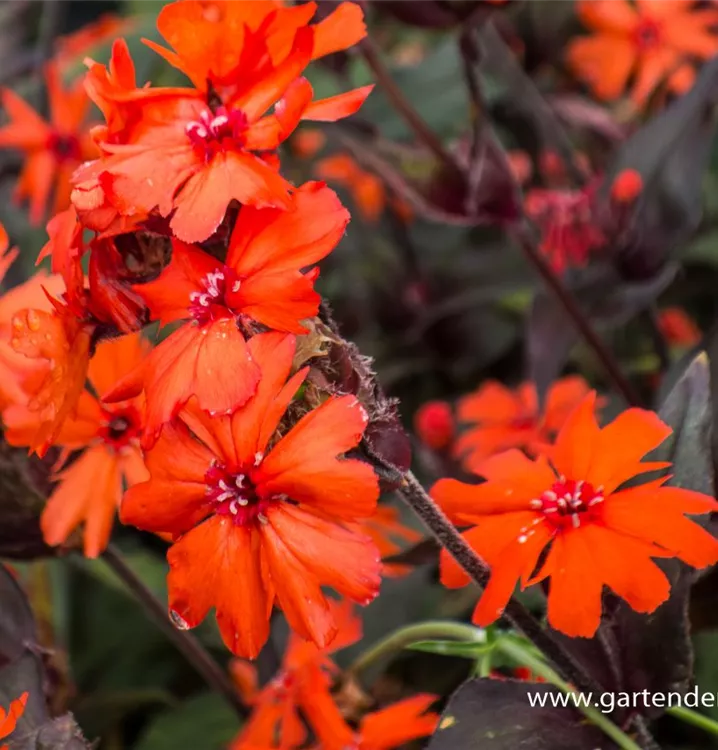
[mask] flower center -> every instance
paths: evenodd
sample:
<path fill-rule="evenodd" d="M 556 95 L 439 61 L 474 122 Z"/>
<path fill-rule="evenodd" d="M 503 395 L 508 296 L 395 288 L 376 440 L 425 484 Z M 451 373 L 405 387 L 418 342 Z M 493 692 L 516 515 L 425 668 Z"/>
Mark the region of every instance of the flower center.
<path fill-rule="evenodd" d="M 536 416 L 526 414 L 521 416 L 517 417 L 511 421 L 511 427 L 516 430 L 528 430 L 534 428 L 536 425 Z"/>
<path fill-rule="evenodd" d="M 104 411 L 104 419 L 100 435 L 106 444 L 113 449 L 118 451 L 125 447 L 139 436 L 142 424 L 140 412 L 135 406 L 125 408 L 112 411 Z"/>
<path fill-rule="evenodd" d="M 226 298 L 227 293 L 239 291 L 241 283 L 234 270 L 225 266 L 222 270 L 208 273 L 201 281 L 201 290 L 190 293 L 189 298 L 189 313 L 200 325 L 222 318 L 226 318 L 230 314 Z"/>
<path fill-rule="evenodd" d="M 46 147 L 51 151 L 58 162 L 73 161 L 81 161 L 82 156 L 80 142 L 76 136 L 72 135 L 64 134 L 54 131 L 48 137 Z"/>
<path fill-rule="evenodd" d="M 594 507 L 604 501 L 603 487 L 594 488 L 590 482 L 570 480 L 561 477 L 550 489 L 543 492 L 540 497 L 531 501 L 530 505 L 532 509 L 542 512 L 546 518 L 557 528 L 565 528 L 569 526 L 577 529 L 581 524 L 581 516 L 591 512 Z"/>
<path fill-rule="evenodd" d="M 651 51 L 661 46 L 663 35 L 663 30 L 661 24 L 656 20 L 649 18 L 643 18 L 636 27 L 633 33 L 634 43 L 641 52 Z"/>
<path fill-rule="evenodd" d="M 265 512 L 272 502 L 273 498 L 263 498 L 258 495 L 251 477 L 251 469 L 244 472 L 231 472 L 224 466 L 215 462 L 205 474 L 206 489 L 205 493 L 215 514 L 229 517 L 236 525 L 246 526 L 257 521 L 266 522 Z M 261 461 L 261 454 L 257 454 L 257 461 Z"/>
<path fill-rule="evenodd" d="M 214 112 L 208 108 L 201 113 L 198 120 L 189 122 L 185 127 L 186 134 L 192 144 L 204 150 L 207 157 L 223 146 L 228 139 L 235 143 L 243 139 L 243 133 L 249 125 L 246 115 L 240 110 L 234 110 L 228 111 L 224 106 L 220 106 Z"/>

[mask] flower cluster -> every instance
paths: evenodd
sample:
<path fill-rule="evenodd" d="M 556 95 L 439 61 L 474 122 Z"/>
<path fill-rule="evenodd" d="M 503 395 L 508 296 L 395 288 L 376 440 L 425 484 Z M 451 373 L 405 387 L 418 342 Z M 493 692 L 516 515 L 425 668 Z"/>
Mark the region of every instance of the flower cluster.
<path fill-rule="evenodd" d="M 114 41 L 109 66 L 89 60 L 85 80 L 64 94 L 49 68 L 52 126 L 44 123 L 12 93 L 3 95 L 12 122 L 0 131 L 0 144 L 24 148 L 33 216 L 42 212 L 53 177 L 60 187 L 41 258 L 50 257 L 52 277 L 39 276 L 6 296 L 0 365 L 15 369 L 2 391 L 7 440 L 42 454 L 54 450 L 56 485 L 41 519 L 47 544 L 65 544 L 78 527 L 84 527 L 84 554 L 94 558 L 106 548 L 118 505 L 122 521 L 169 540 L 169 613 L 178 628 L 196 627 L 213 608 L 225 643 L 235 654 L 254 658 L 267 640 L 271 610 L 278 604 L 295 632 L 324 648 L 336 637 L 337 624 L 325 587 L 363 605 L 377 596 L 382 571 L 381 554 L 398 550 L 393 538 L 415 539 L 387 507 L 377 510 L 378 478 L 358 450 L 369 420 L 368 410 L 353 393 L 315 384 L 313 361 L 326 355 L 330 339 L 318 318 L 317 263 L 331 252 L 343 235 L 350 216 L 333 191 L 318 181 L 295 186 L 282 175 L 278 149 L 302 120 L 333 121 L 354 113 L 370 92 L 371 85 L 318 101 L 303 71 L 311 61 L 355 44 L 366 32 L 360 7 L 346 2 L 314 24 L 315 4 L 301 6 L 186 0 L 164 6 L 156 24 L 168 47 L 146 43 L 188 79 L 184 87 L 139 86 L 126 42 Z M 88 132 L 79 126 L 91 100 L 105 118 Z M 140 329 L 155 322 L 166 330 L 155 347 L 142 337 Z M 4 269 L 14 256 L 5 243 Z"/>
<path fill-rule="evenodd" d="M 59 41 L 43 72 L 48 98 L 47 119 L 11 90 L 1 89 L 0 148 L 14 148 L 24 156 L 14 198 L 28 203 L 31 223 L 47 222 L 47 240 L 36 261 L 50 265 L 0 297 L 0 408 L 5 442 L 43 457 L 52 482 L 40 521 L 44 543 L 98 557 L 108 548 L 116 518 L 166 547 L 168 619 L 179 631 L 195 628 L 213 612 L 221 639 L 232 654 L 234 686 L 252 712 L 230 750 L 389 750 L 433 733 L 440 718 L 429 709 L 441 698 L 425 692 L 387 706 L 380 689 L 365 695 L 358 682 L 359 660 L 344 674 L 331 656 L 363 636 L 355 605 L 367 606 L 379 593 L 383 576 L 400 576 L 434 544 L 403 524 L 397 509 L 379 503 L 382 489 L 398 489 L 443 545 L 437 562 L 442 584 L 454 589 L 490 573 L 473 613 L 473 623 L 486 628 L 502 616 L 517 586 L 543 585 L 550 627 L 572 637 L 593 637 L 601 624 L 606 589 L 638 613 L 652 613 L 669 598 L 671 582 L 660 560 L 671 559 L 700 570 L 718 562 L 718 539 L 691 517 L 718 512 L 715 498 L 670 483 L 669 463 L 650 459 L 672 431 L 654 412 L 630 407 L 603 425 L 598 417 L 612 405 L 578 375 L 561 376 L 543 392 L 529 381 L 512 388 L 489 378 L 454 403 L 432 399 L 417 411 L 413 425 L 422 445 L 416 456 L 436 481 L 428 495 L 409 471 L 411 456 L 394 397 L 382 392 L 365 357 L 341 336 L 316 287 L 320 265 L 339 246 L 351 215 L 326 180 L 346 190 L 370 231 L 390 226 L 411 276 L 404 295 L 420 323 L 404 343 L 429 333 L 442 357 L 414 364 L 406 372 L 443 368 L 453 337 L 442 335 L 470 296 L 418 318 L 433 301 L 433 287 L 412 244 L 408 181 L 353 150 L 321 155 L 304 184 L 284 159 L 287 145 L 300 157 L 317 156 L 327 141 L 313 123 L 339 121 L 360 111 L 372 85 L 318 99 L 306 73 L 311 62 L 361 43 L 366 34 L 362 5 L 213 0 L 178 0 L 163 7 L 156 21 L 161 43 L 144 40 L 153 58 L 181 83 L 161 86 L 140 80 L 127 41 L 115 38 L 107 65 L 87 57 L 84 77 L 68 84 L 69 61 L 127 27 L 111 16 Z M 455 181 L 466 207 L 432 214 L 482 232 L 481 191 L 510 194 L 519 222 L 484 220 L 521 244 L 629 402 L 632 389 L 590 328 L 593 323 L 562 287 L 600 252 L 619 270 L 616 242 L 651 198 L 653 179 L 634 168 L 598 170 L 590 146 L 570 159 L 540 145 L 534 162 L 521 148 L 505 154 L 491 130 L 494 112 L 482 107 L 473 139 L 446 148 L 390 85 L 388 95 L 438 160 L 426 179 Z M 629 95 L 635 112 L 662 90 L 675 93 L 691 86 L 696 66 L 718 49 L 718 12 L 704 0 L 577 0 L 578 18 L 595 34 L 571 40 L 565 60 L 574 77 L 605 101 Z M 680 350 L 698 345 L 702 332 L 679 306 L 649 318 L 653 335 Z M 261 687 L 252 661 L 266 648 L 277 609 L 291 630 L 282 662 Z M 472 104 L 482 100 L 471 34 L 462 33 L 460 47 Z M 491 631 L 473 644 L 482 675 L 503 679 L 489 661 L 504 633 Z M 0 710 L 0 741 L 14 731 L 28 693 Z M 0 226 L 0 283 L 19 253 Z M 606 126 L 607 112 L 569 102 L 574 115 Z M 572 685 L 574 667 L 557 640 L 552 658 Z M 493 152 L 506 180 L 497 189 L 483 170 Z M 460 21 L 458 4 L 435 3 L 433 9 Z M 383 72 L 366 41 L 361 50 L 380 81 Z M 472 10 L 471 24 L 484 23 L 494 8 Z M 404 640 L 391 637 L 374 649 L 372 658 Z M 446 367 L 447 386 L 465 370 Z M 411 207 L 434 204 L 417 191 Z M 521 667 L 513 676 L 536 681 Z M 671 355 L 657 344 L 657 360 Z M 442 730 L 460 721 L 451 714 Z"/>

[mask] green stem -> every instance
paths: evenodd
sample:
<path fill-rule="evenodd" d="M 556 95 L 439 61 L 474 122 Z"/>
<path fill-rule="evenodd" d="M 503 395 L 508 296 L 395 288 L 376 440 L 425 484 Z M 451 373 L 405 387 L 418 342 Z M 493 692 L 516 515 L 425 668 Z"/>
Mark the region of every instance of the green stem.
<path fill-rule="evenodd" d="M 402 628 L 374 644 L 365 651 L 353 662 L 348 671 L 355 675 L 365 670 L 376 663 L 402 650 L 412 644 L 423 640 L 446 639 L 452 640 L 481 642 L 479 635 L 482 631 L 472 625 L 448 621 L 427 621 Z"/>
<path fill-rule="evenodd" d="M 667 713 L 687 723 L 700 728 L 714 735 L 718 735 L 718 722 L 700 713 L 685 707 L 679 706 L 673 706 L 666 709 Z"/>
<path fill-rule="evenodd" d="M 513 639 L 507 638 L 499 638 L 496 642 L 496 648 L 506 656 L 520 664 L 529 668 L 534 674 L 543 678 L 566 694 L 576 693 L 575 689 L 565 681 L 539 657 L 530 649 Z M 624 750 L 641 750 L 640 746 L 604 715 L 592 706 L 582 705 L 577 701 L 573 705 L 620 747 Z"/>

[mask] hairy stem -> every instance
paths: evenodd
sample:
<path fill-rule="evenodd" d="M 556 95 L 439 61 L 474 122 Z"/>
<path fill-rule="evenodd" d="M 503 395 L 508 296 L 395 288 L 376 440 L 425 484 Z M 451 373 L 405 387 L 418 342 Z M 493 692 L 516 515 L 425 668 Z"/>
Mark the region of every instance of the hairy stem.
<path fill-rule="evenodd" d="M 641 406 L 641 400 L 632 385 L 625 376 L 612 353 L 598 335 L 571 292 L 553 270 L 541 254 L 525 222 L 520 222 L 510 229 L 509 234 L 519 246 L 527 259 L 538 273 L 550 291 L 563 307 L 585 341 L 597 357 L 614 387 L 630 405 Z"/>
<path fill-rule="evenodd" d="M 110 544 L 103 555 L 104 560 L 138 600 L 149 617 L 154 620 L 178 649 L 212 689 L 224 696 L 240 718 L 246 718 L 249 713 L 248 708 L 244 705 L 227 674 L 208 653 L 194 634 L 186 630 L 178 630 L 169 619 L 165 605 L 153 594 L 131 568 L 115 545 Z"/>

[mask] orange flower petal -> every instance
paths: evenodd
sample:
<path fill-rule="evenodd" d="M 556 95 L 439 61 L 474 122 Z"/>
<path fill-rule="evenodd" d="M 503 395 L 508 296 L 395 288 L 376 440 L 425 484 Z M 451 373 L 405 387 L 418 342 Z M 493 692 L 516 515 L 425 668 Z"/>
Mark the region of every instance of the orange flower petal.
<path fill-rule="evenodd" d="M 584 81 L 601 100 L 612 100 L 618 98 L 624 92 L 630 75 L 636 61 L 636 49 L 630 40 L 606 34 L 599 35 L 574 39 L 568 46 L 566 56 L 567 63 L 577 77 Z M 615 0 L 608 0 L 608 4 L 613 5 Z"/>
<path fill-rule="evenodd" d="M 576 10 L 579 17 L 586 26 L 596 30 L 610 32 L 627 33 L 632 30 L 639 19 L 635 9 L 627 0 L 579 0 L 576 5 Z"/>
<path fill-rule="evenodd" d="M 654 412 L 633 408 L 623 412 L 613 421 L 602 428 L 592 444 L 592 455 L 589 469 L 571 474 L 566 470 L 559 466 L 569 478 L 584 478 L 592 483 L 594 487 L 603 486 L 605 492 L 610 493 L 627 480 L 638 474 L 652 470 L 656 466 L 649 464 L 641 464 L 641 459 L 665 441 L 672 431 Z"/>
<path fill-rule="evenodd" d="M 146 465 L 151 477 L 148 481 L 130 487 L 124 495 L 121 508 L 122 523 L 135 525 L 148 530 L 181 533 L 191 528 L 208 515 L 211 509 L 206 506 L 205 476 L 215 457 L 211 451 L 194 438 L 182 424 L 170 424 L 165 427 L 153 449 L 146 455 Z"/>
<path fill-rule="evenodd" d="M 163 425 L 171 419 L 192 396 L 196 397 L 200 408 L 209 412 L 224 414 L 230 413 L 243 404 L 253 395 L 260 377 L 259 369 L 252 360 L 245 341 L 233 319 L 221 319 L 204 326 L 186 324 L 173 333 L 151 352 L 144 364 L 144 382 L 147 404 L 144 444 L 147 448 L 152 445 Z M 118 390 L 114 390 L 105 398 L 114 400 Z M 123 387 L 123 381 L 119 381 L 118 388 Z"/>
<path fill-rule="evenodd" d="M 263 453 L 281 418 L 307 373 L 307 369 L 297 372 L 287 384 L 287 378 L 291 370 L 295 349 L 295 338 L 289 335 L 273 332 L 252 337 L 248 344 L 252 358 L 261 370 L 261 376 L 254 396 L 245 406 L 234 413 L 231 420 L 231 432 L 238 462 L 244 464 L 252 464 L 257 451 Z"/>
<path fill-rule="evenodd" d="M 241 211 L 230 240 L 226 263 L 241 276 L 248 276 L 262 270 L 277 272 L 286 271 L 298 271 L 321 260 L 335 248 L 343 235 L 350 218 L 349 213 L 342 205 L 335 192 L 319 182 L 308 182 L 298 188 L 293 197 L 293 210 L 263 209 L 246 207 Z"/>
<path fill-rule="evenodd" d="M 601 599 L 603 580 L 596 572 L 601 561 L 595 559 L 589 546 L 585 540 L 585 534 L 590 533 L 591 525 L 585 525 L 566 534 L 559 534 L 554 540 L 545 563 L 541 571 L 541 577 L 550 576 L 551 580 L 548 601 L 548 621 L 552 627 L 572 637 L 592 637 L 600 624 L 602 603 Z M 614 554 L 612 549 L 608 554 Z"/>
<path fill-rule="evenodd" d="M 286 505 L 268 514 L 268 519 L 274 530 L 298 561 L 303 565 L 325 585 L 354 601 L 366 605 L 378 595 L 380 582 L 380 560 L 378 551 L 370 538 L 350 531 L 298 507 Z M 345 561 L 341 566 L 335 563 L 340 557 Z"/>
<path fill-rule="evenodd" d="M 602 510 L 602 517 L 605 524 L 615 531 L 657 544 L 693 567 L 703 568 L 718 561 L 718 541 L 707 531 L 682 514 L 699 514 L 718 511 L 718 504 L 714 499 L 696 492 L 675 487 L 662 487 L 658 481 L 613 494 Z"/>
<path fill-rule="evenodd" d="M 64 543 L 70 534 L 80 523 L 85 522 L 84 545 L 85 557 L 96 558 L 105 548 L 109 539 L 113 521 L 121 496 L 121 481 L 116 457 L 101 444 L 87 449 L 59 478 L 60 482 L 50 497 L 41 517 L 41 526 L 45 542 L 52 547 Z"/>
<path fill-rule="evenodd" d="M 342 3 L 318 24 L 314 28 L 314 43 L 311 59 L 315 60 L 326 55 L 349 48 L 357 43 L 366 36 L 367 30 L 364 21 L 364 16 L 362 8 L 358 4 L 351 2 Z"/>
<path fill-rule="evenodd" d="M 272 516 L 281 510 L 271 509 L 268 515 L 269 522 L 261 526 L 262 549 L 278 601 L 292 629 L 305 638 L 313 641 L 321 649 L 330 644 L 338 630 L 326 599 L 321 589 L 321 583 L 311 570 L 297 559 L 275 528 Z"/>
<path fill-rule="evenodd" d="M 29 692 L 24 692 L 20 697 L 12 701 L 7 712 L 0 706 L 0 739 L 6 737 L 15 730 L 18 720 L 24 712 L 27 701 L 29 696 Z"/>
<path fill-rule="evenodd" d="M 188 180 L 174 201 L 176 209 L 170 223 L 173 232 L 179 239 L 189 243 L 205 240 L 216 231 L 223 219 L 228 205 L 233 199 L 243 204 L 265 207 L 270 206 L 290 208 L 289 191 L 290 185 L 284 178 L 252 154 L 229 151 L 217 153 L 212 160 Z"/>
<path fill-rule="evenodd" d="M 645 53 L 639 59 L 636 79 L 631 91 L 631 98 L 637 106 L 642 106 L 654 91 L 679 64 L 681 57 L 678 51 L 665 47 L 660 49 L 652 50 Z"/>
<path fill-rule="evenodd" d="M 597 453 L 596 447 L 601 433 L 595 418 L 595 408 L 596 396 L 595 392 L 590 392 L 573 411 L 562 427 L 556 439 L 555 445 L 547 452 L 553 464 L 561 474 L 570 479 L 588 479 L 592 459 Z M 603 476 L 597 485 L 601 484 L 606 480 Z M 617 452 L 617 447 L 614 442 L 613 450 Z M 610 444 L 604 441 L 603 446 L 608 445 L 610 450 Z"/>
<path fill-rule="evenodd" d="M 436 713 L 427 712 L 429 707 L 438 700 L 438 696 L 422 693 L 400 701 L 381 710 L 369 714 L 362 719 L 360 726 L 360 747 L 375 750 L 390 750 L 408 742 L 433 733 L 439 723 L 439 717 Z"/>
<path fill-rule="evenodd" d="M 301 115 L 301 120 L 308 121 L 334 122 L 354 114 L 359 110 L 374 88 L 374 84 L 354 89 L 334 96 L 314 101 L 308 105 Z"/>
<path fill-rule="evenodd" d="M 498 423 L 504 423 L 521 416 L 518 400 L 512 391 L 499 382 L 493 381 L 487 381 L 474 393 L 464 397 L 458 401 L 457 412 L 459 420 L 463 422 Z"/>
<path fill-rule="evenodd" d="M 263 584 L 260 569 L 259 534 L 254 528 L 237 526 L 215 515 L 187 533 L 168 550 L 167 556 L 170 567 L 168 578 L 169 608 L 175 619 L 189 627 L 197 626 L 214 606 L 223 642 L 234 654 L 248 658 L 255 658 L 266 641 L 269 631 L 267 592 Z"/>
<path fill-rule="evenodd" d="M 519 579 L 526 583 L 536 566 L 542 551 L 552 538 L 553 530 L 541 517 L 534 516 L 531 522 L 527 522 L 517 530 L 514 524 L 520 514 L 510 514 L 515 517 L 510 519 L 509 524 L 499 524 L 494 522 L 496 517 L 491 517 L 488 529 L 484 520 L 478 528 L 482 528 L 485 535 L 493 532 L 506 542 L 501 550 L 495 541 L 478 540 L 482 550 L 487 550 L 490 545 L 495 545 L 496 554 L 492 549 L 490 555 L 484 552 L 491 569 L 491 576 L 473 613 L 472 620 L 475 624 L 483 626 L 490 624 L 503 614 L 504 609 L 514 590 Z M 505 539 L 510 527 L 514 529 L 513 538 Z"/>

